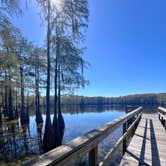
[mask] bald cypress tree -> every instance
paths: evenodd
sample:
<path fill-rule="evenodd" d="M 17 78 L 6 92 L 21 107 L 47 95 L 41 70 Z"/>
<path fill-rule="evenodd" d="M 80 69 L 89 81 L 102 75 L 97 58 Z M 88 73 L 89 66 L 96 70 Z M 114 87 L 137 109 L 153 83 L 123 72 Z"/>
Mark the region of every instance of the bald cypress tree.
<path fill-rule="evenodd" d="M 46 108 L 47 106 L 46 115 L 46 120 L 44 133 L 43 140 L 43 149 L 45 153 L 53 148 L 53 142 L 52 131 L 53 133 L 52 127 L 50 115 L 50 80 L 51 74 L 50 76 L 51 66 L 51 57 L 50 53 L 51 37 L 51 28 L 52 10 L 52 4 L 50 0 L 37 0 L 37 1 L 41 6 L 42 12 L 42 16 L 43 14 L 46 25 L 47 32 L 46 41 L 47 59 L 47 77 L 46 94 Z"/>
<path fill-rule="evenodd" d="M 4 78 L 4 100 L 4 112 L 7 117 L 8 115 L 9 120 L 13 120 L 14 119 L 14 115 L 13 98 L 14 98 L 13 94 L 14 76 L 16 71 L 17 63 L 17 57 L 15 51 L 14 51 L 16 47 L 16 34 L 17 30 L 12 26 L 8 19 L 4 18 L 4 19 L 0 21 L 3 21 L 3 27 L 0 27 L 1 48 L 0 50 L 1 56 L 1 62 L 2 60 L 1 69 L 2 74 L 3 72 Z"/>
<path fill-rule="evenodd" d="M 72 2 L 73 5 L 73 1 L 71 1 L 70 0 L 70 4 L 66 2 L 69 2 L 67 1 L 63 1 L 57 2 L 49 0 L 37 0 L 37 2 L 41 5 L 42 9 L 42 13 L 44 17 L 47 29 L 47 38 L 46 42 L 47 52 L 47 80 L 46 97 L 47 105 L 46 118 L 45 133 L 44 131 L 43 143 L 44 151 L 48 151 L 49 150 L 57 144 L 59 144 L 57 140 L 59 139 L 58 132 L 58 130 L 63 131 L 62 133 L 64 133 L 64 121 L 61 112 L 60 99 L 61 89 L 61 74 L 60 69 L 61 67 L 60 62 L 58 65 L 58 59 L 60 59 L 60 53 L 58 47 L 58 45 L 62 45 L 61 44 L 57 39 L 56 42 L 57 48 L 55 52 L 56 57 L 55 58 L 55 92 L 54 115 L 53 126 L 53 130 L 51 130 L 50 108 L 50 85 L 51 57 L 51 51 L 52 53 L 51 47 L 52 41 L 51 39 L 53 34 L 56 33 L 56 35 L 60 35 L 60 38 L 65 32 L 67 27 L 66 25 L 73 20 L 73 16 L 72 18 L 70 18 L 73 11 L 68 12 L 71 6 L 70 7 L 71 2 Z M 63 134 L 61 134 L 60 138 L 61 138 L 62 141 Z M 57 108 L 59 109 L 58 113 L 58 117 L 57 114 Z M 53 141 L 52 139 L 52 135 L 54 136 Z M 76 25 L 75 21 L 72 24 L 74 23 Z M 57 90 L 58 88 L 58 92 L 57 94 Z M 67 10 L 65 9 L 68 8 Z"/>
<path fill-rule="evenodd" d="M 63 1 L 63 2 L 60 9 L 57 9 L 57 16 L 54 21 L 54 25 L 56 28 L 54 32 L 55 36 L 55 45 L 56 49 L 55 50 L 56 54 L 55 67 L 56 67 L 55 72 L 55 78 L 55 88 L 59 89 L 58 90 L 58 94 L 56 89 L 55 91 L 55 99 L 59 100 L 54 102 L 58 104 L 56 105 L 54 109 L 58 109 L 58 124 L 60 136 L 62 141 L 64 133 L 65 125 L 61 110 L 61 92 L 63 88 L 64 82 L 64 72 L 67 76 L 66 71 L 68 70 L 66 66 L 72 66 L 72 65 L 75 61 L 78 67 L 80 63 L 80 62 L 73 58 L 69 58 L 75 53 L 73 52 L 77 49 L 74 46 L 75 41 L 77 42 L 83 39 L 84 35 L 83 29 L 87 28 L 88 14 L 89 16 L 88 6 L 88 2 L 85 0 L 78 1 L 72 0 L 68 0 L 70 1 Z M 76 67 L 77 68 L 72 68 L 72 72 L 75 72 L 79 69 Z M 75 83 L 79 84 L 82 83 L 78 80 Z M 83 69 L 82 61 L 81 61 L 81 65 Z M 77 75 L 74 76 L 78 79 Z M 82 54 L 78 54 L 79 57 Z M 56 116 L 54 113 L 54 117 Z M 67 83 L 66 81 L 65 84 Z"/>
<path fill-rule="evenodd" d="M 87 26 L 88 17 L 89 13 L 88 8 L 88 2 L 85 0 L 80 0 L 76 1 L 76 0 L 61 1 L 41 0 L 36 1 L 41 5 L 42 11 L 46 25 L 47 31 L 47 38 L 46 42 L 47 52 L 47 79 L 46 98 L 47 104 L 46 119 L 45 130 L 43 140 L 43 146 L 45 152 L 59 145 L 59 139 L 61 144 L 63 139 L 65 125 L 61 110 L 61 92 L 65 90 L 63 88 L 65 84 L 70 84 L 66 81 L 62 81 L 64 80 L 63 76 L 65 72 L 66 76 L 67 74 L 66 78 L 69 78 L 70 72 L 66 71 L 67 67 L 65 66 L 72 66 L 73 62 L 72 63 L 73 58 L 68 58 L 70 52 L 65 51 L 67 50 L 72 52 L 72 49 L 67 49 L 70 44 L 69 43 L 73 43 L 76 48 L 76 43 L 82 40 L 84 36 L 84 31 Z M 51 77 L 50 73 L 51 71 L 51 60 L 54 56 L 54 89 L 55 94 L 54 101 L 54 117 L 53 121 L 52 130 L 51 130 L 50 107 L 50 91 L 51 85 L 50 81 Z M 72 68 L 72 72 L 77 74 L 72 74 L 72 78 L 70 80 L 74 80 L 71 84 L 80 84 L 80 81 L 75 81 L 74 77 L 78 79 L 79 72 L 77 72 L 80 61 L 75 60 L 74 64 L 77 64 L 76 67 Z M 63 65 L 62 59 L 67 59 L 65 65 Z M 68 43 L 63 43 L 65 42 L 64 38 L 68 39 Z M 83 54 L 79 54 L 80 56 Z M 82 60 L 81 63 L 82 65 Z"/>
<path fill-rule="evenodd" d="M 29 58 L 30 68 L 31 66 L 30 70 L 32 78 L 34 78 L 34 85 L 33 87 L 35 95 L 35 106 L 36 118 L 36 122 L 38 126 L 41 123 L 43 123 L 43 120 L 42 115 L 40 109 L 40 90 L 41 80 L 42 82 L 41 77 L 41 75 L 45 74 L 43 73 L 46 68 L 45 67 L 45 60 L 44 60 L 46 56 L 45 51 L 43 48 L 36 47 L 32 45 L 31 48 L 31 54 Z"/>

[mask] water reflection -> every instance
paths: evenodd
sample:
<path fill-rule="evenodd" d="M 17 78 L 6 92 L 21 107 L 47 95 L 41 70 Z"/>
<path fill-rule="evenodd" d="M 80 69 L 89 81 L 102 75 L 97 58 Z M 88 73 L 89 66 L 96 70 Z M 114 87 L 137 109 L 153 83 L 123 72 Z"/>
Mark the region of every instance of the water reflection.
<path fill-rule="evenodd" d="M 39 154 L 42 154 L 43 150 L 42 136 L 42 132 L 43 124 L 42 122 L 41 124 L 37 125 L 37 134 L 38 146 Z"/>
<path fill-rule="evenodd" d="M 6 164 L 10 164 L 14 163 L 16 165 L 20 165 L 20 164 L 32 159 L 39 155 L 43 153 L 43 145 L 42 141 L 43 137 L 45 122 L 45 118 L 46 118 L 45 114 L 42 115 L 44 120 L 43 124 L 36 126 L 35 115 L 32 110 L 29 110 L 30 120 L 29 124 L 22 126 L 21 125 L 18 120 L 13 121 L 7 123 L 5 119 L 2 118 L 2 123 L 0 127 L 0 165 Z M 60 134 L 64 134 L 63 143 L 65 143 L 87 132 L 108 122 L 121 116 L 125 113 L 125 107 L 120 107 L 100 106 L 76 107 L 62 107 L 63 113 L 63 117 L 65 122 L 65 132 Z M 120 128 L 100 144 L 100 159 L 102 159 L 105 155 L 120 137 L 122 133 L 122 128 Z M 53 123 L 53 111 L 52 109 L 51 120 Z"/>
<path fill-rule="evenodd" d="M 28 125 L 24 125 L 22 128 L 23 137 L 23 141 L 25 152 L 26 157 L 28 155 L 29 147 L 28 145 L 29 141 L 28 143 L 28 138 L 30 138 L 30 132 L 27 131 L 29 131 L 28 127 L 29 129 Z M 29 134 L 28 135 L 28 133 L 29 133 Z"/>

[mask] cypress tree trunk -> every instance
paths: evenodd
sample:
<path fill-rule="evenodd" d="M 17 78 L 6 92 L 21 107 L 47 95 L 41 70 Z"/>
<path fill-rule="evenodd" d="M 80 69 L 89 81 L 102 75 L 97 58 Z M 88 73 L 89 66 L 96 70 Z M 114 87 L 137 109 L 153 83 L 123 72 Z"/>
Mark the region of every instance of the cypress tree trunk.
<path fill-rule="evenodd" d="M 54 97 L 54 116 L 57 117 L 57 58 L 56 56 L 55 65 L 55 78 L 54 82 L 55 86 L 54 88 L 55 92 Z"/>
<path fill-rule="evenodd" d="M 8 114 L 8 89 L 7 82 L 8 84 L 7 77 L 7 73 L 5 69 L 5 80 L 4 85 L 5 83 L 5 89 L 4 102 L 4 115 L 7 116 Z"/>
<path fill-rule="evenodd" d="M 60 64 L 58 67 L 59 72 L 58 73 L 58 121 L 60 134 L 61 140 L 61 145 L 62 143 L 63 137 L 65 128 L 65 124 L 61 111 L 61 73 Z"/>
<path fill-rule="evenodd" d="M 29 94 L 27 94 L 27 100 L 26 104 L 27 102 L 26 113 L 26 124 L 29 124 Z"/>
<path fill-rule="evenodd" d="M 47 109 L 46 113 L 46 117 L 45 130 L 43 138 L 43 151 L 46 152 L 52 149 L 53 147 L 52 129 L 50 114 L 50 66 L 51 68 L 50 61 L 50 38 L 51 34 L 50 23 L 50 16 L 51 18 L 50 12 L 51 8 L 50 4 L 50 0 L 48 0 L 48 4 L 47 11 L 48 9 L 47 22 L 47 80 L 46 97 L 46 103 L 47 103 L 46 105 Z"/>
<path fill-rule="evenodd" d="M 12 94 L 11 81 L 11 75 L 9 70 L 9 81 L 8 79 L 9 85 L 8 83 L 9 88 L 8 86 L 9 92 L 8 100 L 9 102 L 9 108 L 8 106 L 9 110 L 8 115 L 9 120 L 13 120 L 14 118 L 13 110 L 12 101 Z"/>
<path fill-rule="evenodd" d="M 20 115 L 21 125 L 27 124 L 26 123 L 26 117 L 25 110 L 24 95 L 24 83 L 23 72 L 23 68 L 20 64 L 20 75 L 21 89 L 21 106 Z"/>
<path fill-rule="evenodd" d="M 17 95 L 18 92 L 16 87 L 16 91 L 15 94 L 16 92 L 15 97 L 15 101 L 16 99 L 15 104 L 15 118 L 18 118 L 19 114 L 18 116 L 18 95 L 17 97 L 18 93 Z"/>
<path fill-rule="evenodd" d="M 4 90 L 2 93 L 2 111 L 4 108 Z"/>
<path fill-rule="evenodd" d="M 59 43 L 56 38 L 56 51 L 55 66 L 55 71 L 54 75 L 55 73 L 54 80 L 54 86 L 55 84 L 54 91 L 55 91 L 54 94 L 54 111 L 53 126 L 53 133 L 54 143 L 54 147 L 60 146 L 61 144 L 61 139 L 59 126 L 57 116 L 57 74 L 58 70 L 57 69 L 58 63 L 59 47 Z"/>
<path fill-rule="evenodd" d="M 37 127 L 38 143 L 38 144 L 40 155 L 43 151 L 42 140 L 42 133 L 43 123 L 40 123 Z"/>
<path fill-rule="evenodd" d="M 2 125 L 2 109 L 3 109 L 3 96 L 2 96 L 2 105 L 0 106 L 0 126 Z M 1 127 L 0 127 L 1 128 Z"/>
<path fill-rule="evenodd" d="M 35 69 L 35 100 L 36 114 L 36 121 L 37 125 L 41 123 L 43 123 L 42 114 L 41 116 L 40 107 L 40 101 L 39 86 L 39 67 L 38 69 L 39 65 L 38 63 L 38 65 Z"/>
<path fill-rule="evenodd" d="M 28 155 L 29 148 L 28 146 L 28 142 L 27 138 L 28 140 L 27 135 L 27 127 L 26 124 L 23 128 L 23 142 L 24 146 L 25 154 Z"/>

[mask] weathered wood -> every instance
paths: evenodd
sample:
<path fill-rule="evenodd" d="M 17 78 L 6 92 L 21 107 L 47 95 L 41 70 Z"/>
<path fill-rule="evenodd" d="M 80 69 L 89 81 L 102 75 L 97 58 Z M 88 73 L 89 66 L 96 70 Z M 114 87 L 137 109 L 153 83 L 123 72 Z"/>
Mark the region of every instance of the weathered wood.
<path fill-rule="evenodd" d="M 102 126 L 96 129 L 89 132 L 88 133 L 73 140 L 68 143 L 61 146 L 40 156 L 38 159 L 31 163 L 31 165 L 38 166 L 38 165 L 42 166 L 47 165 L 54 165 L 59 166 L 66 165 L 64 166 L 72 165 L 81 157 L 85 155 L 93 149 L 98 146 L 99 143 L 114 131 L 120 126 L 134 116 L 140 113 L 142 109 L 142 107 L 140 107 L 135 110 L 111 122 L 109 122 Z"/>
<path fill-rule="evenodd" d="M 126 131 L 124 134 L 118 141 L 114 146 L 107 154 L 103 161 L 101 163 L 100 161 L 100 166 L 109 166 L 110 164 L 110 162 L 118 148 L 126 138 L 126 137 L 130 136 L 130 134 L 134 129 L 135 131 L 135 127 L 140 120 L 141 116 L 141 114 L 139 114 L 139 115 L 132 124 Z"/>
<path fill-rule="evenodd" d="M 160 107 L 158 107 L 159 112 L 163 113 L 161 114 L 166 114 L 166 108 Z"/>
<path fill-rule="evenodd" d="M 94 148 L 89 152 L 89 166 L 98 166 L 98 146 Z"/>
<path fill-rule="evenodd" d="M 166 109 L 162 107 L 158 107 L 158 110 L 159 118 L 163 126 L 166 128 Z"/>
<path fill-rule="evenodd" d="M 127 145 L 127 141 L 126 136 L 123 141 L 123 147 L 122 151 L 123 149 L 123 155 L 126 151 Z M 123 136 L 127 131 L 127 127 L 128 125 L 126 121 L 123 125 Z"/>
<path fill-rule="evenodd" d="M 161 166 L 165 166 L 166 160 L 166 150 L 165 152 L 166 146 L 166 134 L 165 130 L 160 122 L 158 118 L 158 115 L 154 113 L 155 114 L 143 114 L 140 122 L 132 139 L 122 160 L 120 164 L 120 166 L 133 165 L 131 166 L 140 165 L 144 165 Z"/>

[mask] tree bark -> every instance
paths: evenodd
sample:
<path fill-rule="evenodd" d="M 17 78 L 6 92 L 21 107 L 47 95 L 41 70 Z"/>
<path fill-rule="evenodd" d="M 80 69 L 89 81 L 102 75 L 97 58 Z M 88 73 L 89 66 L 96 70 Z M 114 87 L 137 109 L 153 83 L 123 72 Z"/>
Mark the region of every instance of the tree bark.
<path fill-rule="evenodd" d="M 8 98 L 7 100 L 8 96 L 8 90 L 7 81 L 8 83 L 7 78 L 7 73 L 5 69 L 5 80 L 4 85 L 5 83 L 5 89 L 4 102 L 4 115 L 7 116 L 8 114 Z"/>
<path fill-rule="evenodd" d="M 40 123 L 43 123 L 42 114 L 41 116 L 40 107 L 40 101 L 39 86 L 39 62 L 37 62 L 38 64 L 36 68 L 35 66 L 35 100 L 36 114 L 36 122 L 38 126 Z M 40 61 L 38 59 L 37 57 L 37 61 Z"/>
<path fill-rule="evenodd" d="M 58 117 L 59 131 L 61 139 L 60 138 L 61 141 L 61 145 L 62 143 L 63 137 L 65 128 L 65 124 L 61 111 L 61 72 L 60 65 L 59 63 L 58 70 Z"/>
<path fill-rule="evenodd" d="M 25 110 L 25 106 L 24 99 L 25 101 L 24 96 L 24 79 L 23 68 L 21 64 L 20 65 L 20 75 L 21 89 L 21 106 L 20 115 L 21 125 L 27 124 L 26 123 L 26 117 Z"/>
<path fill-rule="evenodd" d="M 54 82 L 54 112 L 53 127 L 53 133 L 54 143 L 54 147 L 60 146 L 62 144 L 59 125 L 57 117 L 57 99 L 58 101 L 57 92 L 57 83 L 58 69 L 57 70 L 58 65 L 59 49 L 59 43 L 57 38 L 56 41 L 56 52 L 55 63 Z"/>
<path fill-rule="evenodd" d="M 16 99 L 15 104 L 15 118 L 18 118 L 19 117 L 18 112 L 18 92 L 16 87 L 16 91 L 15 94 L 16 92 L 15 97 L 15 101 Z"/>
<path fill-rule="evenodd" d="M 11 74 L 9 70 L 9 77 L 8 81 L 9 85 L 8 83 L 9 95 L 8 97 L 9 105 L 8 109 L 9 108 L 8 116 L 9 120 L 13 120 L 14 118 L 13 112 L 12 99 L 12 94 L 11 81 Z"/>
<path fill-rule="evenodd" d="M 50 61 L 50 38 L 51 34 L 50 23 L 51 12 L 50 14 L 51 7 L 50 4 L 50 0 L 48 0 L 48 4 L 47 11 L 48 9 L 47 22 L 47 80 L 46 97 L 46 108 L 47 106 L 46 110 L 47 108 L 46 115 L 46 119 L 45 130 L 43 138 L 43 151 L 46 152 L 52 149 L 53 147 L 53 143 L 52 132 L 53 132 L 51 123 L 50 112 L 50 66 L 51 68 Z"/>

